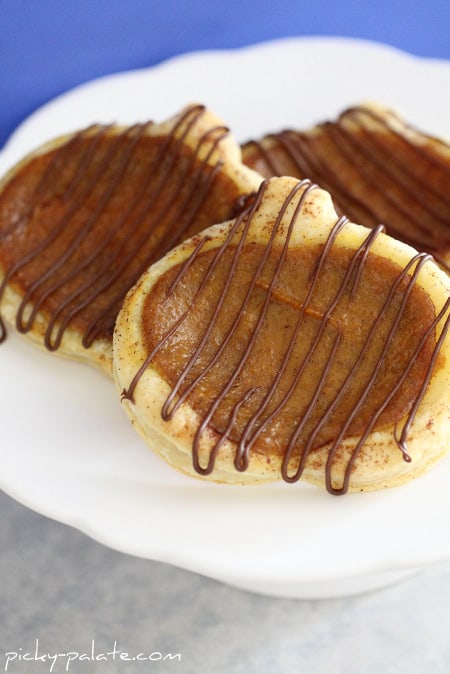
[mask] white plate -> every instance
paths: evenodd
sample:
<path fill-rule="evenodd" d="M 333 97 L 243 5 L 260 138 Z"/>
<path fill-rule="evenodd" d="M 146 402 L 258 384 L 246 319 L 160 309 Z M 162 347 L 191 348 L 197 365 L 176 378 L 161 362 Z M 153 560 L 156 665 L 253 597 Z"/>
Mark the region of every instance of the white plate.
<path fill-rule="evenodd" d="M 429 474 L 403 487 L 373 494 L 333 497 L 309 485 L 280 483 L 266 487 L 227 487 L 204 483 L 177 474 L 151 453 L 128 424 L 111 381 L 88 367 L 60 359 L 11 334 L 0 350 L 2 430 L 0 486 L 9 494 L 35 510 L 76 527 L 109 546 L 136 555 L 171 563 L 250 590 L 280 596 L 309 598 L 350 594 L 384 586 L 432 562 L 450 557 L 450 459 L 444 461 Z M 15 132 L 0 157 L 1 172 L 42 141 L 92 122 L 162 120 L 190 102 L 204 102 L 227 121 L 240 141 L 291 125 L 300 128 L 335 115 L 348 105 L 372 99 L 401 110 L 410 121 L 435 134 L 450 136 L 450 62 L 422 60 L 378 44 L 342 39 L 308 38 L 278 41 L 231 52 L 202 52 L 179 57 L 151 69 L 114 75 L 77 88 L 40 109 Z"/>

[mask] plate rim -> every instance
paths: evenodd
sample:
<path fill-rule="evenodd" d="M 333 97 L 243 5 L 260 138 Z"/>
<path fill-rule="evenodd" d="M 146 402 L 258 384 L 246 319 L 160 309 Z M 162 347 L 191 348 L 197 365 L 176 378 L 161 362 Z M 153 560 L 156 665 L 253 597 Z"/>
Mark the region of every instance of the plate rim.
<path fill-rule="evenodd" d="M 219 58 L 237 58 L 244 53 L 259 52 L 263 49 L 272 50 L 300 44 L 307 46 L 313 44 L 319 46 L 325 43 L 329 46 L 337 45 L 377 52 L 388 52 L 411 63 L 424 63 L 434 65 L 444 64 L 450 70 L 450 61 L 414 55 L 391 45 L 365 39 L 336 36 L 306 36 L 296 37 L 276 38 L 230 49 L 212 49 L 198 50 L 172 56 L 152 66 L 129 70 L 125 70 L 97 77 L 71 88 L 57 96 L 38 108 L 21 122 L 9 137 L 0 152 L 0 159 L 7 155 L 15 145 L 22 132 L 39 117 L 45 116 L 49 109 L 71 97 L 83 95 L 86 90 L 110 83 L 119 78 L 138 77 L 153 72 L 163 72 L 177 67 L 180 62 L 192 62 L 198 59 Z M 75 513 L 71 518 L 53 514 L 48 508 L 28 502 L 26 498 L 17 495 L 14 489 L 6 488 L 0 475 L 0 488 L 27 507 L 65 524 L 84 532 L 88 536 L 111 547 L 126 553 L 127 549 L 110 541 L 106 541 L 99 531 L 92 531 L 97 528 L 86 521 L 78 521 Z M 435 550 L 432 554 L 422 550 L 414 560 L 402 560 L 394 566 L 392 560 L 389 565 L 377 563 L 367 566 L 359 575 L 377 572 L 381 573 L 395 569 L 402 569 L 425 565 L 435 561 L 440 561 L 450 556 L 450 549 L 442 547 L 440 556 Z M 198 563 L 191 567 L 186 563 L 174 562 L 177 566 L 214 577 L 211 569 L 198 572 Z M 345 576 L 321 573 L 317 578 L 338 581 Z M 167 563 L 173 563 L 166 554 L 160 558 L 156 555 L 147 558 Z M 230 569 L 229 577 L 234 576 Z"/>

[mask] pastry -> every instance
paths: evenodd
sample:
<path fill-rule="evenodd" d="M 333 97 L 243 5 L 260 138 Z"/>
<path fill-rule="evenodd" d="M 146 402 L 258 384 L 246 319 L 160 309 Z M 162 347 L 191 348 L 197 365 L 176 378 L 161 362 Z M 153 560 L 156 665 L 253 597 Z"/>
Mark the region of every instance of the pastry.
<path fill-rule="evenodd" d="M 386 235 L 381 227 L 365 228 L 337 215 L 329 194 L 309 181 L 283 177 L 264 181 L 255 197 L 235 219 L 213 226 L 179 245 L 148 269 L 128 294 L 118 317 L 114 337 L 114 377 L 127 414 L 147 443 L 173 467 L 191 476 L 232 484 L 256 484 L 278 479 L 295 482 L 302 477 L 336 495 L 350 491 L 368 491 L 399 485 L 424 472 L 448 450 L 450 435 L 450 339 L 447 332 L 450 320 L 450 279 L 429 256 Z"/>
<path fill-rule="evenodd" d="M 112 335 L 115 319 L 126 293 L 146 268 L 174 245 L 212 224 L 229 218 L 242 207 L 241 198 L 259 187 L 261 177 L 240 163 L 240 149 L 220 119 L 201 105 L 192 105 L 162 124 L 138 124 L 128 127 L 96 125 L 48 143 L 20 162 L 0 183 L 0 309 L 2 317 L 40 345 L 67 356 L 88 360 L 111 374 L 112 360 Z M 5 337 L 5 323 L 1 323 L 1 338 Z"/>
<path fill-rule="evenodd" d="M 425 134 L 408 124 L 395 112 L 371 103 L 351 108 L 343 112 L 336 121 L 322 123 L 307 131 L 288 130 L 267 135 L 260 139 L 245 143 L 243 147 L 243 161 L 265 176 L 289 175 L 299 178 L 309 178 L 331 193 L 337 210 L 356 222 L 369 227 L 375 227 L 381 223 L 386 226 L 388 233 L 420 250 L 430 253 L 450 273 L 450 145 L 438 139 Z"/>

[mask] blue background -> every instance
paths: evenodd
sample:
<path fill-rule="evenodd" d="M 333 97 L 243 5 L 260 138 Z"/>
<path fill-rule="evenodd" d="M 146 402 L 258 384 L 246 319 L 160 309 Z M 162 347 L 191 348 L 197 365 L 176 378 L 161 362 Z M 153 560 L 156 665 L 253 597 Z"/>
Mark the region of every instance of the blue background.
<path fill-rule="evenodd" d="M 351 0 L 312 3 L 305 0 L 261 0 L 257 2 L 194 0 L 0 0 L 0 147 L 18 124 L 39 106 L 66 90 L 96 77 L 115 72 L 154 65 L 174 55 L 201 49 L 233 48 L 280 37 L 310 35 L 333 35 L 363 38 L 383 42 L 420 56 L 450 59 L 450 0 L 381 0 L 370 2 Z"/>

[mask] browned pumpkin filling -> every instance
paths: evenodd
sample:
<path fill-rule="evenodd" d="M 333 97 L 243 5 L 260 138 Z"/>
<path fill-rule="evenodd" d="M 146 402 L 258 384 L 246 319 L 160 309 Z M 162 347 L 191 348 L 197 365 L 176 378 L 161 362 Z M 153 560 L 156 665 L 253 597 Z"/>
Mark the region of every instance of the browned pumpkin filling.
<path fill-rule="evenodd" d="M 173 134 L 163 137 L 145 136 L 146 125 L 137 125 L 120 134 L 111 135 L 106 127 L 95 127 L 78 134 L 61 147 L 35 157 L 22 167 L 0 194 L 0 267 L 6 271 L 0 295 L 8 282 L 24 297 L 18 316 L 18 328 L 25 332 L 29 329 L 35 313 L 40 309 L 50 322 L 46 337 L 47 348 L 57 348 L 66 325 L 70 324 L 82 333 L 84 346 L 89 346 L 96 337 L 111 338 L 116 316 L 126 293 L 148 266 L 178 242 L 214 223 L 223 221 L 234 214 L 235 202 L 240 195 L 236 186 L 220 171 L 221 163 L 206 164 L 204 146 L 212 150 L 227 131 L 222 128 L 212 129 L 192 152 Z M 191 124 L 199 111 L 187 113 L 183 123 Z"/>
<path fill-rule="evenodd" d="M 360 435 L 398 422 L 409 411 L 422 386 L 435 345 L 433 323 L 435 312 L 428 295 L 413 281 L 414 265 L 407 272 L 387 259 L 333 246 L 325 256 L 323 248 L 290 248 L 282 261 L 283 249 L 273 247 L 262 265 L 267 247 L 247 242 L 240 252 L 231 246 L 199 253 L 190 266 L 171 268 L 160 278 L 146 299 L 142 322 L 148 354 L 155 350 L 153 364 L 173 390 L 162 413 L 168 418 L 186 398 L 202 419 L 204 432 L 209 428 L 239 444 L 243 452 L 256 451 L 270 456 L 292 456 L 294 469 L 302 453 L 351 435 Z M 180 324 L 171 336 L 167 336 L 180 318 Z"/>

